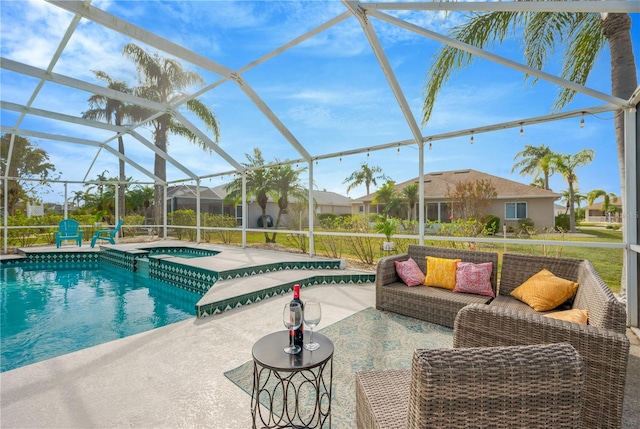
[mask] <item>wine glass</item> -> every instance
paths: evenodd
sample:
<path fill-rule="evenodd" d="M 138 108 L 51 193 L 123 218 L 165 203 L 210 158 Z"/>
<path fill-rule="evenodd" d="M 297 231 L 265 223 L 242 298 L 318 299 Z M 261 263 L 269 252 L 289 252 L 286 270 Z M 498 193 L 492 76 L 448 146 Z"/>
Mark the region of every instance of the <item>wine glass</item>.
<path fill-rule="evenodd" d="M 305 304 L 304 313 L 304 320 L 305 324 L 311 328 L 311 335 L 309 343 L 303 345 L 306 350 L 312 351 L 316 350 L 320 347 L 319 343 L 313 341 L 313 328 L 319 324 L 321 319 L 321 306 L 319 301 L 315 300 L 307 300 Z"/>
<path fill-rule="evenodd" d="M 290 302 L 284 305 L 283 318 L 284 326 L 289 330 L 290 342 L 289 346 L 284 348 L 285 353 L 296 354 L 301 351 L 300 347 L 294 344 L 294 337 L 291 333 L 302 325 L 303 315 L 302 308 L 299 302 Z"/>

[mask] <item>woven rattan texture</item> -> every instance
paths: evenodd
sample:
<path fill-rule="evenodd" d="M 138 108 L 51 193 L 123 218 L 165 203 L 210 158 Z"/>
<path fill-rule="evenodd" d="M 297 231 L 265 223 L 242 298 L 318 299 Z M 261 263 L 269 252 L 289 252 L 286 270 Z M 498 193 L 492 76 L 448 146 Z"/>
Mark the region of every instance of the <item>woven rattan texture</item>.
<path fill-rule="evenodd" d="M 629 348 L 629 341 L 625 335 L 614 331 L 593 326 L 584 325 L 543 317 L 539 314 L 527 313 L 500 307 L 473 304 L 464 308 L 457 315 L 454 328 L 454 347 L 478 347 L 528 345 L 558 343 L 567 343 L 572 345 L 583 359 L 585 367 L 585 390 L 582 423 L 585 429 L 621 428 L 623 399 Z"/>
<path fill-rule="evenodd" d="M 416 350 L 413 357 L 411 374 L 406 371 L 375 371 L 358 373 L 356 377 L 358 428 L 459 428 L 470 427 L 505 428 L 533 428 L 544 427 L 580 428 L 584 376 L 582 360 L 574 348 L 566 344 L 555 344 L 520 347 Z"/>
<path fill-rule="evenodd" d="M 406 429 L 407 421 L 411 376 L 411 370 L 388 370 L 382 371 L 378 370 L 361 372 L 356 373 L 356 405 L 357 425 L 358 429 Z"/>

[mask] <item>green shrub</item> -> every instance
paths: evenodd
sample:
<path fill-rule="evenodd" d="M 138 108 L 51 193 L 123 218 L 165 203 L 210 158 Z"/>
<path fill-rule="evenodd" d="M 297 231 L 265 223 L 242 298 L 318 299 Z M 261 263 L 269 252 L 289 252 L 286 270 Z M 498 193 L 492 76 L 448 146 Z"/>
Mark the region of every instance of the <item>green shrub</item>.
<path fill-rule="evenodd" d="M 500 217 L 490 214 L 481 219 L 484 224 L 484 234 L 490 235 L 494 235 L 500 231 Z"/>
<path fill-rule="evenodd" d="M 570 231 L 570 215 L 568 214 L 560 214 L 555 217 L 555 226 L 557 230 L 562 231 Z"/>
<path fill-rule="evenodd" d="M 338 217 L 336 214 L 332 213 L 319 213 L 321 214 L 317 214 L 317 219 L 319 223 L 322 227 L 325 227 L 325 225 L 329 225 L 333 223 L 334 219 Z"/>
<path fill-rule="evenodd" d="M 241 234 L 234 229 L 237 229 L 236 219 L 228 215 L 205 213 L 201 213 L 201 226 L 205 227 L 224 228 L 233 228 L 234 230 L 224 229 L 205 230 L 205 229 L 201 230 L 201 235 L 202 241 L 210 242 L 213 240 L 227 244 L 231 243 Z"/>

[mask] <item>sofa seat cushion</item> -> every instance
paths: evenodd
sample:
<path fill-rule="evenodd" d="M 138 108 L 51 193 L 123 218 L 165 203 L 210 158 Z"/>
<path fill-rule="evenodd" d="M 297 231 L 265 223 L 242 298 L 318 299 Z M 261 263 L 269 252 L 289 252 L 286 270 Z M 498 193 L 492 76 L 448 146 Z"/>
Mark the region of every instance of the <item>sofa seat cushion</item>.
<path fill-rule="evenodd" d="M 490 305 L 498 307 L 507 308 L 513 310 L 529 313 L 541 313 L 536 311 L 531 307 L 525 303 L 514 298 L 509 296 L 499 295 L 491 301 Z"/>
<path fill-rule="evenodd" d="M 482 304 L 488 303 L 491 298 L 487 296 L 458 293 L 446 289 L 433 287 L 407 287 L 403 282 L 395 282 L 380 287 L 380 294 L 384 294 L 384 298 L 376 301 L 376 308 L 401 314 L 429 322 L 449 327 L 453 326 L 457 312 L 467 305 L 475 303 Z"/>

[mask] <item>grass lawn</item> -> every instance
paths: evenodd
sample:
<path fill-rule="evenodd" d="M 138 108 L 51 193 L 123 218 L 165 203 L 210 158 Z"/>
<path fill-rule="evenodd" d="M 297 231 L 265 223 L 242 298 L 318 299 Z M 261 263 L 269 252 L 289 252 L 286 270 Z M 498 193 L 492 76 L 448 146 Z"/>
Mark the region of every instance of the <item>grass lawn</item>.
<path fill-rule="evenodd" d="M 567 246 L 562 243 L 569 241 L 596 242 L 622 242 L 622 231 L 590 226 L 578 227 L 578 232 L 589 235 L 574 237 L 567 235 L 561 236 L 556 234 L 533 236 L 532 239 L 558 241 L 558 245 L 545 245 L 507 244 L 506 246 L 501 243 L 480 243 L 476 246 L 476 250 L 497 252 L 500 256 L 504 252 L 537 255 L 555 256 L 590 260 L 606 284 L 615 292 L 619 292 L 622 272 L 623 249 L 592 248 Z M 265 239 L 264 233 L 247 232 L 247 245 L 265 244 Z M 277 244 L 300 251 L 285 233 L 278 233 L 276 238 Z M 418 240 L 396 239 L 396 253 L 403 253 L 409 243 L 418 244 Z M 425 245 L 462 247 L 466 245 L 461 243 L 427 240 Z M 341 257 L 358 260 L 358 255 L 348 254 L 348 246 L 343 245 Z M 382 239 L 372 238 L 373 247 L 381 247 Z M 374 256 L 375 262 L 384 255 L 380 248 Z M 316 251 L 319 255 L 330 256 L 323 253 L 322 249 L 316 243 Z M 238 232 L 233 240 L 239 242 L 241 236 Z M 46 244 L 41 237 L 35 245 Z M 210 242 L 218 242 L 213 235 Z M 269 230 L 269 237 L 274 232 Z M 309 252 L 307 247 L 304 252 Z"/>

